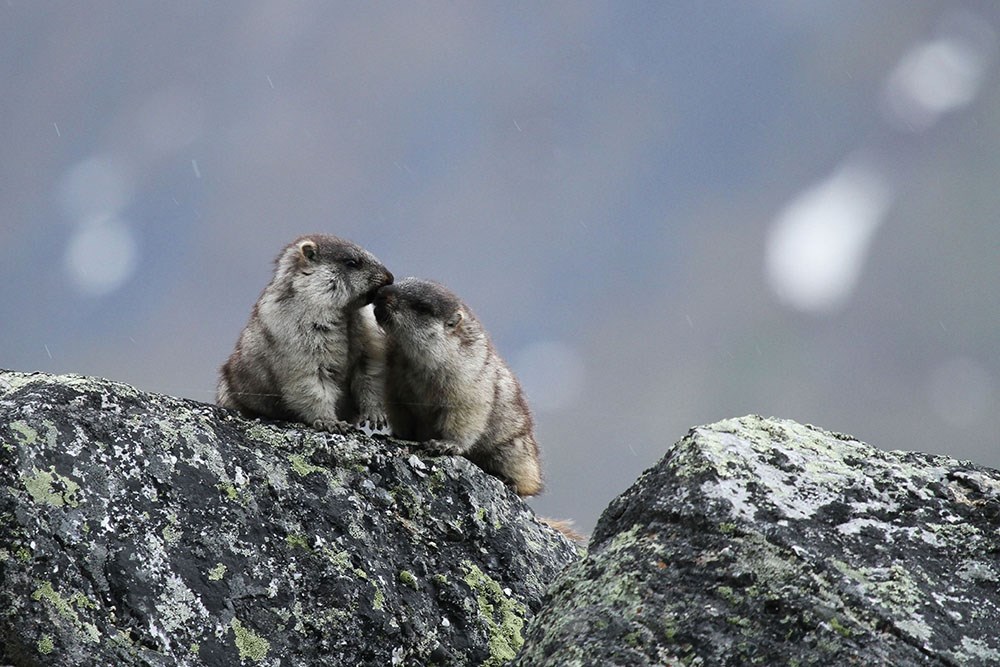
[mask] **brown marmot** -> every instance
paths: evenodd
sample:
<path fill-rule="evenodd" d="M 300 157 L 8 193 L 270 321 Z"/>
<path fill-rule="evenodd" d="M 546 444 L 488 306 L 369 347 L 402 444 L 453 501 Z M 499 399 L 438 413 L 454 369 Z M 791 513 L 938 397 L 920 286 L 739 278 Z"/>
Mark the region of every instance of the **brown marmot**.
<path fill-rule="evenodd" d="M 510 485 L 521 496 L 533 496 L 542 490 L 539 450 L 533 434 L 533 420 L 519 383 L 494 347 L 486 331 L 468 307 L 450 289 L 430 281 L 408 278 L 380 289 L 374 301 L 374 316 L 385 332 L 385 408 L 393 436 L 414 442 L 430 453 L 463 456 Z"/>

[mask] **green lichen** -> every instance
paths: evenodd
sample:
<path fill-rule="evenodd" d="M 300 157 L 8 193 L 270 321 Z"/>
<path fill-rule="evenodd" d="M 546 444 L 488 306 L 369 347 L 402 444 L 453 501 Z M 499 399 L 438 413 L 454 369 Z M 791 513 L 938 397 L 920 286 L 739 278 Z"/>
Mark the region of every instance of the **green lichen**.
<path fill-rule="evenodd" d="M 413 519 L 422 513 L 424 504 L 420 500 L 412 488 L 405 485 L 399 485 L 389 489 L 389 493 L 399 510 L 401 515 L 409 519 Z"/>
<path fill-rule="evenodd" d="M 301 601 L 296 601 L 293 606 L 288 616 L 289 620 L 294 619 L 294 625 L 290 626 L 292 630 L 304 636 L 308 636 L 315 632 L 319 632 L 326 636 L 331 636 L 340 631 L 354 619 L 355 604 L 351 601 L 346 605 L 321 609 L 311 607 L 308 612 L 304 610 Z M 283 619 L 284 614 L 279 614 Z"/>
<path fill-rule="evenodd" d="M 384 594 L 380 588 L 373 583 L 375 591 L 372 605 L 374 609 L 380 611 L 384 609 L 385 601 Z"/>
<path fill-rule="evenodd" d="M 233 484 L 228 482 L 221 482 L 215 486 L 230 500 L 239 500 L 239 492 Z"/>
<path fill-rule="evenodd" d="M 959 553 L 967 553 L 971 556 L 976 555 L 973 547 L 981 535 L 981 528 L 960 520 L 953 523 L 930 523 L 925 527 L 935 538 L 950 550 Z"/>
<path fill-rule="evenodd" d="M 522 629 L 526 612 L 525 606 L 509 598 L 498 583 L 479 569 L 475 564 L 469 561 L 462 561 L 461 565 L 465 573 L 463 580 L 476 595 L 479 615 L 486 627 L 488 634 L 487 640 L 490 654 L 489 659 L 482 665 L 491 666 L 500 666 L 512 660 L 523 643 Z"/>
<path fill-rule="evenodd" d="M 418 589 L 418 585 L 416 577 L 410 572 L 406 570 L 401 570 L 398 575 L 400 583 L 404 585 L 408 586 L 416 590 Z"/>
<path fill-rule="evenodd" d="M 443 468 L 439 466 L 434 466 L 433 470 L 427 481 L 427 487 L 432 495 L 436 495 L 438 491 L 445 487 L 447 483 L 447 474 Z"/>
<path fill-rule="evenodd" d="M 166 525 L 162 531 L 162 535 L 166 544 L 173 545 L 177 543 L 180 539 L 182 532 L 172 525 Z"/>
<path fill-rule="evenodd" d="M 77 496 L 80 486 L 70 478 L 57 474 L 53 465 L 48 471 L 33 468 L 32 474 L 23 479 L 23 484 L 35 502 L 43 503 L 58 507 L 65 505 L 75 508 L 80 505 Z"/>
<path fill-rule="evenodd" d="M 23 421 L 19 421 L 10 422 L 10 429 L 20 436 L 18 439 L 20 445 L 34 445 L 38 440 L 38 434 L 36 430 Z"/>
<path fill-rule="evenodd" d="M 535 624 L 529 633 L 535 636 L 534 647 L 545 646 L 558 637 L 575 632 L 571 626 L 581 617 L 592 617 L 592 609 L 607 609 L 607 617 L 594 618 L 588 622 L 596 634 L 609 627 L 609 618 L 615 618 L 634 628 L 634 620 L 642 607 L 648 605 L 649 586 L 636 562 L 634 554 L 642 554 L 642 563 L 654 563 L 662 561 L 662 546 L 656 543 L 656 538 L 641 526 L 635 525 L 618 534 L 603 549 L 569 565 L 550 590 L 555 606 L 565 606 L 566 612 L 560 616 L 548 616 L 543 623 L 539 623 L 540 617 L 535 616 Z M 685 627 L 686 611 L 667 608 L 662 618 L 662 635 L 650 628 L 650 642 L 655 637 L 673 638 Z M 587 652 L 579 646 L 569 646 L 564 664 L 586 664 L 573 659 L 583 660 Z"/>
<path fill-rule="evenodd" d="M 305 535 L 292 533 L 294 534 L 287 534 L 285 540 L 287 545 L 292 548 L 299 548 L 311 553 L 312 551 L 308 538 Z"/>
<path fill-rule="evenodd" d="M 30 425 L 26 422 L 19 420 L 10 423 L 9 427 L 15 434 L 15 438 L 18 445 L 25 446 L 32 446 L 38 444 L 40 440 L 40 436 L 38 430 Z M 45 431 L 44 441 L 46 446 L 53 449 L 57 443 L 58 431 L 53 423 L 47 420 L 42 420 L 41 424 Z M 9 450 L 13 451 L 14 447 L 7 442 Z"/>
<path fill-rule="evenodd" d="M 167 517 L 168 524 L 161 530 L 164 541 L 167 545 L 175 545 L 179 542 L 183 532 L 180 526 L 180 520 L 175 512 L 170 512 Z"/>
<path fill-rule="evenodd" d="M 845 625 L 835 616 L 829 619 L 829 623 L 832 629 L 843 637 L 849 637 L 853 634 L 851 628 Z"/>
<path fill-rule="evenodd" d="M 672 612 L 668 611 L 661 622 L 663 627 L 663 635 L 669 644 L 673 642 L 679 630 L 678 623 L 679 619 Z"/>
<path fill-rule="evenodd" d="M 751 622 L 747 617 L 738 616 L 732 615 L 734 616 L 728 616 L 726 619 L 729 624 L 737 627 L 748 628 L 751 626 Z"/>
<path fill-rule="evenodd" d="M 207 577 L 209 581 L 218 581 L 222 579 L 227 569 L 226 565 L 219 563 L 216 566 L 208 570 Z"/>
<path fill-rule="evenodd" d="M 95 604 L 81 593 L 77 592 L 68 599 L 55 590 L 50 581 L 40 581 L 31 596 L 33 600 L 45 602 L 53 608 L 59 616 L 68 621 L 78 633 L 82 640 L 94 643 L 99 641 L 100 633 L 94 624 L 81 620 L 77 610 L 74 606 L 86 609 L 95 608 Z"/>
<path fill-rule="evenodd" d="M 638 647 L 642 645 L 643 636 L 641 632 L 637 631 L 633 631 L 626 634 L 623 638 L 624 642 L 629 646 L 634 648 Z"/>
<path fill-rule="evenodd" d="M 37 643 L 37 651 L 43 655 L 49 655 L 54 649 L 54 642 L 52 636 L 44 633 Z"/>
<path fill-rule="evenodd" d="M 86 596 L 81 592 L 77 592 L 69 597 L 70 603 L 81 609 L 96 609 L 98 604 Z"/>
<path fill-rule="evenodd" d="M 52 583 L 48 581 L 43 581 L 32 594 L 32 599 L 38 601 L 43 600 L 52 605 L 60 616 L 69 619 L 77 618 L 77 614 L 72 608 L 69 602 L 60 595 L 53 587 Z"/>
<path fill-rule="evenodd" d="M 741 601 L 740 596 L 737 595 L 731 587 L 722 585 L 717 587 L 715 591 L 718 596 L 727 602 L 733 605 L 738 605 Z"/>
<path fill-rule="evenodd" d="M 340 572 L 346 572 L 351 569 L 351 561 L 350 554 L 343 550 L 338 550 L 328 547 L 324 547 L 322 551 L 327 560 Z"/>
<path fill-rule="evenodd" d="M 833 560 L 834 567 L 844 575 L 854 580 L 860 589 L 900 616 L 908 616 L 919 610 L 924 602 L 920 587 L 912 578 L 910 573 L 903 566 L 896 564 L 886 568 L 872 568 L 866 567 L 854 568 L 840 560 Z"/>
<path fill-rule="evenodd" d="M 292 615 L 295 619 L 295 623 L 292 629 L 297 632 L 304 635 L 307 632 L 303 619 L 304 612 L 301 600 L 296 600 L 291 611 L 292 611 Z"/>
<path fill-rule="evenodd" d="M 287 457 L 291 465 L 294 472 L 300 476 L 305 477 L 312 473 L 323 473 L 326 469 L 307 462 L 302 454 L 291 454 Z"/>
<path fill-rule="evenodd" d="M 320 553 L 340 572 L 346 574 L 352 573 L 359 579 L 366 581 L 370 579 L 368 575 L 363 569 L 352 566 L 350 553 L 325 546 L 321 548 Z"/>
<path fill-rule="evenodd" d="M 281 447 L 285 442 L 285 432 L 272 426 L 267 426 L 258 422 L 248 422 L 245 431 L 247 437 L 254 440 L 261 442 L 273 447 Z"/>
<path fill-rule="evenodd" d="M 238 618 L 234 617 L 231 622 L 230 626 L 234 634 L 234 639 L 241 661 L 249 659 L 255 662 L 261 662 L 266 657 L 270 647 L 270 643 L 265 639 L 244 626 Z"/>

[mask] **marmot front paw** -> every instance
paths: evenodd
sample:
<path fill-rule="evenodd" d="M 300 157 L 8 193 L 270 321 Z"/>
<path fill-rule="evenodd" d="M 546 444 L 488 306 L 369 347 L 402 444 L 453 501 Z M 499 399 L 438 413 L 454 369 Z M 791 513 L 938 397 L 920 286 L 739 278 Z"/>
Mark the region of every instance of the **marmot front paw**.
<path fill-rule="evenodd" d="M 332 419 L 318 419 L 313 421 L 312 427 L 317 430 L 342 435 L 346 434 L 354 428 L 351 424 L 340 420 Z"/>

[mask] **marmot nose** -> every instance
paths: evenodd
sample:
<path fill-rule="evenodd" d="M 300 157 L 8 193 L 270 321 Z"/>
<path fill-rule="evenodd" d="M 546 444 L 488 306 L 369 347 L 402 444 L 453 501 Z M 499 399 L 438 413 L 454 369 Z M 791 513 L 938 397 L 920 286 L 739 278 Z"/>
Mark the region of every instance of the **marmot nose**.
<path fill-rule="evenodd" d="M 394 280 L 394 276 L 390 271 L 386 270 L 384 277 L 384 285 L 389 285 L 393 284 Z"/>

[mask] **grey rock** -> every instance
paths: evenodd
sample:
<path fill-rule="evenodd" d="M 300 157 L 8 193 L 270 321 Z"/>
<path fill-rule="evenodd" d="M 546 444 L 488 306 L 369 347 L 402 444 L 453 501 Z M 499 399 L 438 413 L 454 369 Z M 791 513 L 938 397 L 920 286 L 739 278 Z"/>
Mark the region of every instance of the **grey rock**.
<path fill-rule="evenodd" d="M 537 611 L 548 584 L 578 553 L 562 536 L 537 522 L 531 510 L 499 482 L 460 458 L 417 458 L 383 437 L 329 435 L 293 425 L 248 421 L 213 406 L 142 392 L 126 385 L 93 378 L 0 372 L 0 665 L 501 665 L 520 647 L 522 626 Z"/>
<path fill-rule="evenodd" d="M 588 555 L 565 570 L 553 586 L 543 609 L 531 622 L 515 665 L 929 665 L 998 665 L 1000 655 L 1000 472 L 945 457 L 879 450 L 849 437 L 786 421 L 747 417 L 694 429 L 604 511 L 592 538 Z"/>

